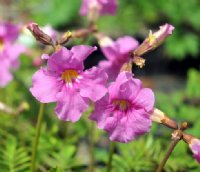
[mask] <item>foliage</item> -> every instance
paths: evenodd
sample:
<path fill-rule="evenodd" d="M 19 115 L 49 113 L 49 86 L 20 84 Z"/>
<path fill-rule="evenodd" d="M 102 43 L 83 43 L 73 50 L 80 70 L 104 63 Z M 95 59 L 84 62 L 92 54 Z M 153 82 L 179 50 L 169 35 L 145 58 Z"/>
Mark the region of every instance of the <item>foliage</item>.
<path fill-rule="evenodd" d="M 5 132 L 4 130 L 0 130 L 1 138 L 2 142 L 0 144 L 0 170 L 3 172 L 9 171 L 10 172 L 21 172 L 28 171 L 30 162 L 30 158 L 28 154 L 28 152 L 26 148 L 20 146 L 16 137 L 10 134 Z"/>
<path fill-rule="evenodd" d="M 71 125 L 58 121 L 53 111 L 52 106 L 48 106 L 45 112 L 45 121 L 42 129 L 42 133 L 40 141 L 37 161 L 40 171 L 44 172 L 48 170 L 58 172 L 69 171 L 81 171 L 87 168 L 89 156 L 88 150 L 84 143 L 89 141 L 87 139 L 90 125 L 84 118 L 75 124 Z M 8 114 L 1 114 L 0 127 L 1 125 L 0 136 L 2 141 L 0 146 L 1 156 L 1 165 L 0 169 L 14 168 L 14 170 L 22 171 L 28 168 L 30 159 L 30 148 L 35 131 L 34 127 L 35 125 L 30 120 L 36 118 L 37 106 L 32 106 L 36 107 L 35 112 L 25 112 L 19 116 L 15 117 Z M 119 172 L 138 171 L 153 172 L 165 154 L 169 141 L 170 135 L 170 131 L 164 127 L 154 124 L 150 135 L 128 144 L 117 144 L 116 152 L 115 152 L 113 164 L 113 171 Z M 191 97 L 199 93 L 192 94 L 188 91 L 189 87 L 198 88 L 198 83 L 196 79 L 199 77 L 199 72 L 191 69 L 188 76 L 189 78 L 186 90 L 182 90 L 168 94 L 157 92 L 157 106 L 172 117 L 178 121 L 188 121 L 191 127 L 188 131 L 189 133 L 199 135 L 200 124 L 198 120 L 200 114 L 197 106 L 185 103 L 184 98 L 187 95 Z M 165 170 L 168 172 L 183 172 L 187 171 L 196 172 L 200 169 L 199 167 L 192 157 L 186 144 L 181 142 L 175 149 L 166 166 Z M 107 160 L 107 141 L 105 133 L 96 129 L 95 134 L 95 154 L 97 171 L 104 171 Z M 13 96 L 6 99 L 11 105 L 21 101 L 24 99 L 22 95 L 24 91 L 24 87 L 18 87 L 19 80 L 16 80 L 8 87 L 5 90 L 9 91 Z M 28 86 L 30 84 L 25 77 L 20 77 L 20 85 Z M 32 103 L 32 98 L 28 96 L 24 98 L 30 103 Z M 24 73 L 25 68 L 21 68 L 16 75 L 20 75 L 21 72 Z M 24 65 L 28 65 L 27 61 L 22 60 Z M 15 91 L 17 86 L 19 92 Z M 160 139 L 160 135 L 162 135 L 162 139 Z"/>
<path fill-rule="evenodd" d="M 188 72 L 188 79 L 189 77 L 187 85 L 186 92 L 189 97 L 196 98 L 200 99 L 200 95 L 199 84 L 197 83 L 200 83 L 200 72 L 194 69 L 190 69 Z"/>

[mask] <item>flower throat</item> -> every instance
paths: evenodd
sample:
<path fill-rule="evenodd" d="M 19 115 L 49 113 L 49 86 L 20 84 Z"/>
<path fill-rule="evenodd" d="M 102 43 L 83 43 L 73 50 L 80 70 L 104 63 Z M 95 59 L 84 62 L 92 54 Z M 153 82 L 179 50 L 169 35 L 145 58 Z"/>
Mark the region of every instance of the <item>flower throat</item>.
<path fill-rule="evenodd" d="M 68 70 L 66 70 L 66 71 L 62 73 L 61 78 L 67 83 L 72 83 L 72 81 L 76 79 L 78 76 L 78 72 L 76 70 L 70 69 Z"/>

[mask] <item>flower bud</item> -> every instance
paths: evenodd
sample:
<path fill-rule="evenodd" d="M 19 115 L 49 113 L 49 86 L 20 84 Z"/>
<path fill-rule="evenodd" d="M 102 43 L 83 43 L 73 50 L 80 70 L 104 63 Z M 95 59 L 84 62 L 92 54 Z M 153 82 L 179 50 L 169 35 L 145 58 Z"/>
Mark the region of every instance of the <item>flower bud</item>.
<path fill-rule="evenodd" d="M 150 115 L 151 120 L 158 123 L 161 123 L 166 126 L 173 129 L 178 129 L 178 127 L 177 123 L 168 117 L 165 113 L 160 110 L 155 108 L 151 114 Z"/>
<path fill-rule="evenodd" d="M 68 31 L 67 32 L 66 31 L 58 41 L 59 44 L 62 45 L 67 43 L 72 36 L 72 32 Z"/>
<path fill-rule="evenodd" d="M 99 44 L 101 47 L 105 47 L 112 46 L 114 44 L 113 40 L 109 37 L 102 34 L 100 35 L 99 33 L 97 38 L 99 43 Z"/>
<path fill-rule="evenodd" d="M 157 32 L 153 33 L 152 32 L 151 30 L 149 34 L 149 35 L 144 41 L 134 52 L 134 56 L 140 56 L 146 53 L 147 52 L 152 50 L 159 46 L 168 36 L 172 34 L 172 32 L 174 29 L 174 27 L 173 26 L 169 24 L 164 24 L 166 25 L 160 26 L 160 28 Z"/>
<path fill-rule="evenodd" d="M 38 24 L 34 23 L 29 23 L 31 24 L 28 24 L 27 28 L 31 31 L 36 40 L 37 40 L 43 44 L 48 45 L 52 45 L 54 44 L 52 38 L 48 35 L 43 32 L 39 27 Z"/>

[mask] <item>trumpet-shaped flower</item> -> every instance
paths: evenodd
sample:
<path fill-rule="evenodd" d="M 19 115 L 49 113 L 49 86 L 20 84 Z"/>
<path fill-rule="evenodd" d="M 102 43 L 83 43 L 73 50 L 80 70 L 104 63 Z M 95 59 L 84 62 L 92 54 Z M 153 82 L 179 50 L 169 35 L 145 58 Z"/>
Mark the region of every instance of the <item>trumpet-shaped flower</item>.
<path fill-rule="evenodd" d="M 80 14 L 84 16 L 85 15 L 89 15 L 87 14 L 91 12 L 91 11 L 95 10 L 101 15 L 109 14 L 111 15 L 115 15 L 117 7 L 117 0 L 82 0 L 82 6 L 81 4 Z"/>
<path fill-rule="evenodd" d="M 124 142 L 128 142 L 137 138 L 137 137 L 146 133 L 150 130 L 151 124 L 150 114 L 153 109 L 154 103 L 154 95 L 151 89 L 143 88 L 141 81 L 132 77 L 132 73 L 128 72 L 121 72 L 118 76 L 115 82 L 111 83 L 108 89 L 108 94 L 100 100 L 95 103 L 95 109 L 94 113 L 90 117 L 90 119 L 95 120 L 99 128 L 104 130 L 108 132 L 110 140 L 115 141 Z"/>
<path fill-rule="evenodd" d="M 103 53 L 106 57 L 108 60 L 101 61 L 99 64 L 100 67 L 104 69 L 107 73 L 109 77 L 109 80 L 112 81 L 116 78 L 120 70 L 124 63 L 128 62 L 130 60 L 129 57 L 129 52 L 134 50 L 138 45 L 138 41 L 133 38 L 129 36 L 125 36 L 120 38 L 119 38 L 115 41 L 112 40 L 108 37 L 102 37 L 99 41 L 100 46 Z"/>
<path fill-rule="evenodd" d="M 11 69 L 17 69 L 19 66 L 19 60 L 18 58 L 21 53 L 25 51 L 25 47 L 21 45 L 15 43 L 19 35 L 20 28 L 17 26 L 10 23 L 0 23 L 0 67 L 0 87 L 3 87 L 7 85 L 12 79 Z"/>
<path fill-rule="evenodd" d="M 45 55 L 41 58 L 48 59 L 47 64 L 47 68 L 42 68 L 35 73 L 33 77 L 33 85 L 30 90 L 34 97 L 38 100 L 43 103 L 57 102 L 57 106 L 55 110 L 58 118 L 62 120 L 75 122 L 80 118 L 82 114 L 88 107 L 91 101 L 96 101 L 102 98 L 106 94 L 107 90 L 105 86 L 107 78 L 106 73 L 101 69 L 94 67 L 88 70 L 83 71 L 84 67 L 83 62 L 87 57 L 90 54 L 97 48 L 88 46 L 81 45 L 79 46 L 75 46 L 70 50 L 63 48 L 49 56 Z"/>

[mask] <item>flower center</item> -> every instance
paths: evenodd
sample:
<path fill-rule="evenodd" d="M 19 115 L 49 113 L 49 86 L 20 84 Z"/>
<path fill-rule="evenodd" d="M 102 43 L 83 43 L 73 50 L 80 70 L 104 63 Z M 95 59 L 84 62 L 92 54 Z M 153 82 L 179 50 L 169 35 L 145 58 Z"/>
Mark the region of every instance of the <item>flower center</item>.
<path fill-rule="evenodd" d="M 130 105 L 129 101 L 125 100 L 114 100 L 113 103 L 115 106 L 117 108 L 122 111 L 126 111 L 130 106 Z"/>
<path fill-rule="evenodd" d="M 0 51 L 2 51 L 4 47 L 4 43 L 2 38 L 0 38 Z"/>
<path fill-rule="evenodd" d="M 66 70 L 66 71 L 62 73 L 61 77 L 66 83 L 70 83 L 78 77 L 78 72 L 76 70 L 68 69 L 70 70 Z"/>

